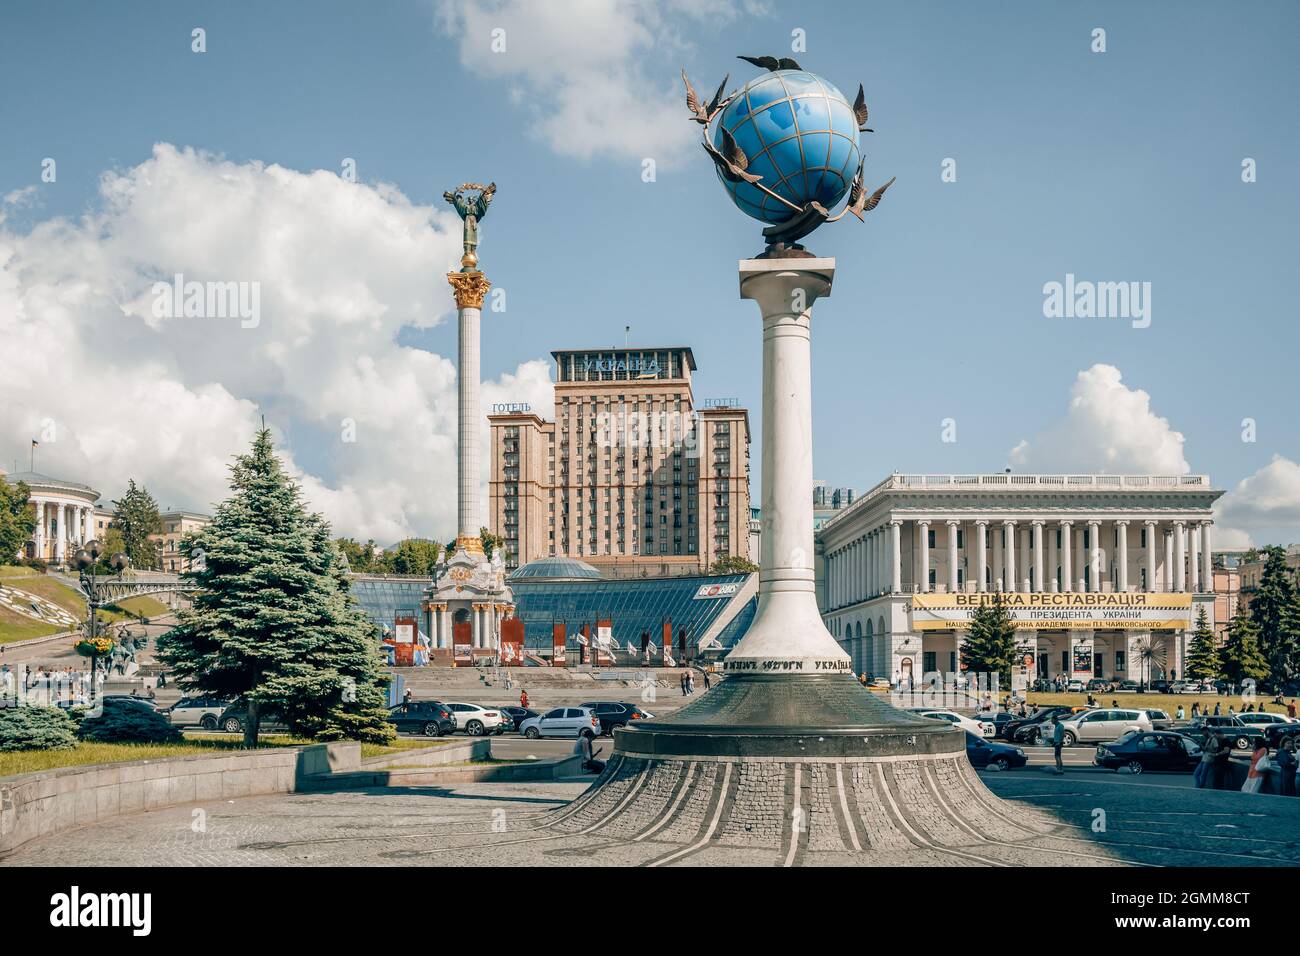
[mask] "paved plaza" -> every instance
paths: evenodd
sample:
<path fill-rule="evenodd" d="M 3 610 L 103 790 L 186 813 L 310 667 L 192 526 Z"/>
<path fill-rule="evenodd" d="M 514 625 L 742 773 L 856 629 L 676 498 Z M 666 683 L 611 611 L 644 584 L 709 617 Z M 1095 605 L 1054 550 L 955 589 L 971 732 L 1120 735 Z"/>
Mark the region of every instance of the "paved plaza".
<path fill-rule="evenodd" d="M 1020 817 L 1051 821 L 1043 833 L 1020 840 L 971 837 L 969 843 L 938 846 L 919 837 L 866 849 L 866 853 L 808 852 L 806 839 L 797 855 L 744 845 L 743 839 L 682 840 L 671 828 L 704 826 L 691 809 L 683 807 L 682 820 L 655 834 L 629 833 L 619 837 L 560 828 L 568 804 L 588 789 L 589 779 L 529 784 L 469 784 L 432 788 L 395 788 L 254 798 L 172 808 L 120 818 L 110 827 L 87 827 L 34 841 L 2 860 L 5 866 L 164 865 L 194 866 L 487 865 L 867 865 L 1006 866 L 1049 857 L 1057 865 L 1247 866 L 1300 864 L 1300 800 L 1191 790 L 1181 778 L 1131 778 L 1085 771 L 1059 778 L 1039 768 L 980 777 Z"/>

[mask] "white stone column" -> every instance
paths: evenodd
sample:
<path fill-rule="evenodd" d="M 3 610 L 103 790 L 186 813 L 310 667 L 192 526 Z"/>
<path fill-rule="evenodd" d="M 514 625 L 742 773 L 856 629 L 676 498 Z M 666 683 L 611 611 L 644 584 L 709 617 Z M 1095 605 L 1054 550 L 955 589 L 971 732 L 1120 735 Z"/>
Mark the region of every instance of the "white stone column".
<path fill-rule="evenodd" d="M 94 506 L 87 506 L 84 510 L 83 542 L 88 542 L 94 539 Z"/>
<path fill-rule="evenodd" d="M 1212 533 L 1212 521 L 1201 522 L 1202 569 L 1203 581 L 1202 591 L 1206 593 L 1214 593 L 1214 586 L 1211 537 Z"/>
<path fill-rule="evenodd" d="M 948 581 L 949 591 L 956 593 L 959 589 L 958 558 L 959 560 L 958 539 L 960 522 L 955 520 L 947 520 L 948 534 Z"/>
<path fill-rule="evenodd" d="M 1190 529 L 1189 555 L 1190 563 L 1190 574 L 1189 591 L 1198 591 L 1201 583 L 1200 566 L 1200 524 L 1194 524 Z"/>
<path fill-rule="evenodd" d="M 470 612 L 471 626 L 471 647 L 476 648 L 481 647 L 480 606 L 476 604 L 471 604 Z"/>
<path fill-rule="evenodd" d="M 1102 557 L 1103 551 L 1100 538 L 1100 520 L 1088 520 L 1089 530 L 1089 552 L 1090 582 L 1089 591 L 1099 593 L 1102 589 Z"/>
<path fill-rule="evenodd" d="M 450 647 L 448 620 L 448 609 L 445 604 L 441 604 L 436 607 L 438 640 L 437 646 L 442 649 L 446 649 Z"/>
<path fill-rule="evenodd" d="M 901 582 L 901 521 L 893 518 L 890 522 L 891 550 L 891 588 L 893 593 L 900 593 L 902 589 Z"/>
<path fill-rule="evenodd" d="M 1046 590 L 1044 575 L 1045 571 L 1043 535 L 1044 520 L 1033 520 L 1032 524 L 1033 548 L 1033 589 L 1040 593 Z"/>
<path fill-rule="evenodd" d="M 929 592 L 929 532 L 931 522 L 927 519 L 917 521 L 918 533 L 918 553 L 916 573 L 916 592 L 921 593 Z"/>
<path fill-rule="evenodd" d="M 1016 591 L 1016 570 L 1015 549 L 1016 521 L 1008 519 L 1003 521 L 1004 538 L 1003 587 L 1005 591 L 1012 592 Z"/>
<path fill-rule="evenodd" d="M 1172 530 L 1166 530 L 1163 535 L 1164 541 L 1164 561 L 1162 577 L 1162 591 L 1171 592 L 1175 590 L 1173 569 L 1174 561 L 1174 538 Z"/>
<path fill-rule="evenodd" d="M 1030 570 L 1031 566 L 1031 526 L 1021 526 L 1019 530 L 1020 539 L 1019 544 L 1019 570 L 1020 588 L 1023 593 L 1029 593 L 1032 589 Z"/>
<path fill-rule="evenodd" d="M 1127 592 L 1128 588 L 1128 529 L 1129 521 L 1120 519 L 1116 524 L 1118 539 L 1116 559 L 1117 565 L 1117 590 L 1121 592 Z"/>
<path fill-rule="evenodd" d="M 1072 556 L 1073 552 L 1072 535 L 1072 521 L 1063 519 L 1060 523 L 1061 538 L 1060 557 L 1062 590 L 1067 593 L 1071 592 L 1073 588 L 1072 575 Z"/>
<path fill-rule="evenodd" d="M 1088 589 L 1088 582 L 1086 581 L 1085 570 L 1088 566 L 1089 558 L 1088 552 L 1091 545 L 1088 536 L 1087 529 L 1082 529 L 1078 540 L 1077 567 L 1078 575 L 1076 585 L 1078 592 L 1085 593 Z"/>
<path fill-rule="evenodd" d="M 984 520 L 976 520 L 977 534 L 977 591 L 982 592 L 987 592 L 987 530 L 988 522 Z"/>
<path fill-rule="evenodd" d="M 1157 522 L 1148 519 L 1144 524 L 1146 539 L 1145 555 L 1147 563 L 1147 591 L 1154 592 L 1158 590 L 1157 571 L 1158 564 L 1156 544 L 1156 536 Z"/>
<path fill-rule="evenodd" d="M 34 507 L 36 522 L 34 532 L 35 558 L 45 561 L 46 534 L 47 530 L 45 512 L 45 500 L 32 496 L 31 501 Z"/>
<path fill-rule="evenodd" d="M 1176 592 L 1182 592 L 1186 590 L 1186 545 L 1185 522 L 1177 519 L 1174 523 L 1174 583 Z"/>
<path fill-rule="evenodd" d="M 479 481 L 480 455 L 480 430 L 482 426 L 482 412 L 480 402 L 480 337 L 481 305 L 490 283 L 483 274 L 475 269 L 450 273 L 447 278 L 454 290 L 458 311 L 458 544 L 470 550 L 480 550 L 479 537 L 483 525 Z"/>
<path fill-rule="evenodd" d="M 1005 591 L 1005 561 L 1003 544 L 1004 540 L 1004 529 L 995 526 L 991 544 L 991 590 L 998 591 Z"/>
<path fill-rule="evenodd" d="M 55 548 L 55 557 L 57 562 L 61 564 L 65 561 L 65 548 L 67 536 L 66 521 L 69 506 L 65 503 L 56 503 L 55 514 L 56 527 Z"/>
<path fill-rule="evenodd" d="M 740 297 L 757 302 L 762 316 L 763 355 L 761 552 L 758 609 L 750 628 L 728 655 L 723 665 L 729 672 L 761 668 L 777 660 L 788 666 L 787 674 L 825 674 L 829 668 L 847 673 L 852 661 L 824 625 L 816 604 L 813 559 L 812 469 L 811 312 L 816 299 L 830 295 L 834 271 L 834 259 L 750 259 L 739 262 Z"/>

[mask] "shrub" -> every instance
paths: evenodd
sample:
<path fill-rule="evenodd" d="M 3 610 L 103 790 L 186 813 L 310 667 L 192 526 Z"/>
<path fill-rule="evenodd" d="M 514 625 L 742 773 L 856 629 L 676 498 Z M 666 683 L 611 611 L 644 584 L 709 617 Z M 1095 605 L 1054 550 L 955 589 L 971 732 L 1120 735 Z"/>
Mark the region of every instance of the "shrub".
<path fill-rule="evenodd" d="M 43 574 L 46 573 L 48 567 L 47 562 L 39 558 L 23 559 L 20 564 L 34 569 Z"/>
<path fill-rule="evenodd" d="M 107 743 L 170 743 L 182 741 L 183 735 L 165 717 L 140 702 L 118 698 L 108 698 L 103 703 L 103 710 L 100 716 L 84 718 L 77 730 L 77 736 L 84 741 Z"/>
<path fill-rule="evenodd" d="M 39 707 L 19 707 L 0 711 L 0 752 L 36 750 L 68 750 L 76 747 L 75 722 L 59 708 Z"/>

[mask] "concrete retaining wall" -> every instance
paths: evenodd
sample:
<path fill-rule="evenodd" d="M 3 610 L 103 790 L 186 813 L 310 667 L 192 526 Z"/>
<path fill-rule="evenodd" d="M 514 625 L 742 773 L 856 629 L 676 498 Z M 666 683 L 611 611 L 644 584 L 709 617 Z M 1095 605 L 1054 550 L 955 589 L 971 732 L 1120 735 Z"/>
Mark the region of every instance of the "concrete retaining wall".
<path fill-rule="evenodd" d="M 33 839 L 126 814 L 203 801 L 292 792 L 302 788 L 310 777 L 360 770 L 360 743 L 330 743 L 297 748 L 271 749 L 211 756 L 178 757 L 128 763 L 92 765 L 0 778 L 0 856 Z"/>
<path fill-rule="evenodd" d="M 428 767 L 471 761 L 487 760 L 491 758 L 491 741 L 487 738 L 473 738 L 464 740 L 450 740 L 446 743 L 422 749 L 409 750 L 367 759 L 361 763 L 364 770 L 376 770 L 394 766 L 409 767 L 413 766 Z"/>

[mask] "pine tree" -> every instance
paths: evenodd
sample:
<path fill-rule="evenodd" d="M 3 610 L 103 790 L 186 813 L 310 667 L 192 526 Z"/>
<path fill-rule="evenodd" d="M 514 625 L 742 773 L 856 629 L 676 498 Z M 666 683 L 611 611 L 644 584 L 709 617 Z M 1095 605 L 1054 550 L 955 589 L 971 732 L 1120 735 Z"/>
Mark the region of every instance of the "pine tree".
<path fill-rule="evenodd" d="M 1198 613 L 1195 630 L 1187 654 L 1185 665 L 1186 676 L 1200 680 L 1214 680 L 1222 675 L 1222 663 L 1212 627 L 1209 625 L 1205 607 L 1200 607 Z"/>
<path fill-rule="evenodd" d="M 383 679 L 375 630 L 350 598 L 339 552 L 330 542 L 328 525 L 318 516 L 306 513 L 297 485 L 285 474 L 273 451 L 269 429 L 260 430 L 248 454 L 237 457 L 231 468 L 232 495 L 218 507 L 212 521 L 185 541 L 186 553 L 198 552 L 194 567 L 186 575 L 199 587 L 191 609 L 180 614 L 178 626 L 159 639 L 159 655 L 185 691 L 248 701 L 244 746 L 256 746 L 261 712 L 267 705 L 281 709 L 293 731 L 320 739 L 390 740 L 393 732 L 383 718 Z"/>
<path fill-rule="evenodd" d="M 1247 680 L 1261 681 L 1269 675 L 1268 661 L 1260 649 L 1259 630 L 1252 618 L 1244 614 L 1240 614 L 1232 619 L 1221 651 L 1222 671 L 1225 678 L 1238 685 Z"/>
<path fill-rule="evenodd" d="M 1265 676 L 1280 684 L 1292 677 L 1300 665 L 1300 598 L 1293 575 L 1286 563 L 1286 552 L 1282 547 L 1272 546 L 1261 550 L 1264 563 L 1259 585 L 1250 602 L 1250 617 L 1258 633 L 1259 649 L 1266 660 L 1269 673 Z"/>
<path fill-rule="evenodd" d="M 125 549 L 132 566 L 136 568 L 153 569 L 158 559 L 157 547 L 149 536 L 161 532 L 162 524 L 157 503 L 151 494 L 143 487 L 137 487 L 133 479 L 128 481 L 128 488 L 122 498 L 113 502 L 115 511 L 110 525 L 120 531 L 125 542 Z"/>
<path fill-rule="evenodd" d="M 12 562 L 33 534 L 36 522 L 34 512 L 28 508 L 29 487 L 23 481 L 11 486 L 3 477 L 0 477 L 0 564 Z"/>
<path fill-rule="evenodd" d="M 1001 594 L 996 594 L 990 602 L 981 604 L 972 614 L 967 632 L 960 651 L 962 661 L 967 664 L 970 673 L 997 673 L 1003 686 L 1010 686 L 1012 666 L 1019 656 L 1014 624 L 1007 606 Z"/>

